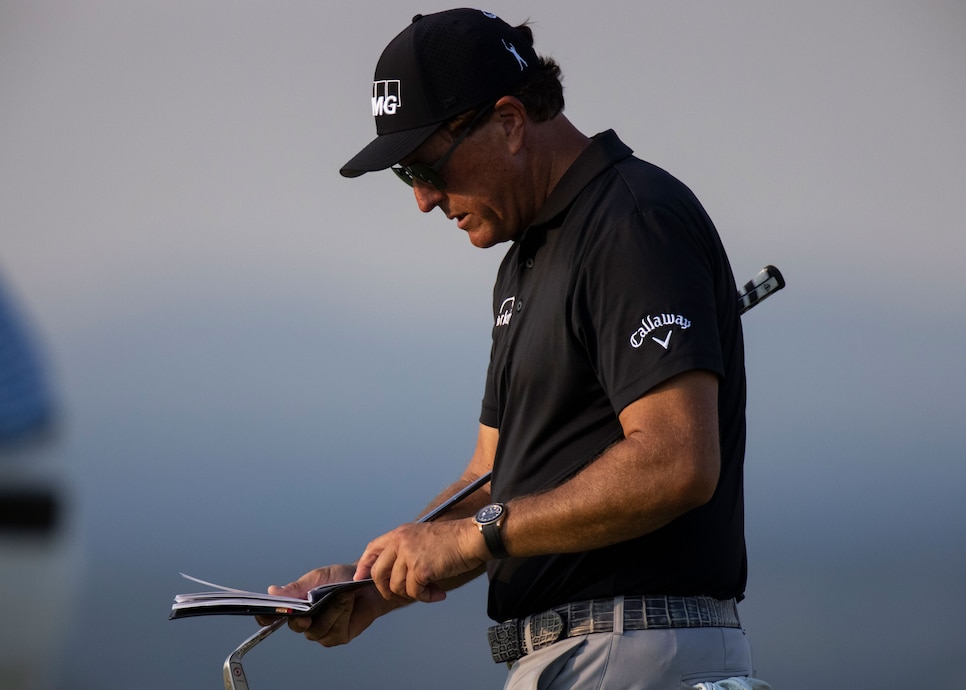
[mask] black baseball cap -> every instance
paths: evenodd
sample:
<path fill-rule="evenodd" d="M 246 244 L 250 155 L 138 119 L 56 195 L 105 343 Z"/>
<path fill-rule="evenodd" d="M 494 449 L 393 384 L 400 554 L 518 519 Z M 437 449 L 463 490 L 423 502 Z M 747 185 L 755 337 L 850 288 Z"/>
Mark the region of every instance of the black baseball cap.
<path fill-rule="evenodd" d="M 375 70 L 372 92 L 372 113 L 376 123 L 377 137 L 340 169 L 344 177 L 357 177 L 367 172 L 385 169 L 399 162 L 420 146 L 446 121 L 477 106 L 506 94 L 525 82 L 537 67 L 537 60 L 529 33 L 512 27 L 495 15 L 481 10 L 463 8 L 414 17 L 410 25 L 394 38 L 383 51 Z"/>

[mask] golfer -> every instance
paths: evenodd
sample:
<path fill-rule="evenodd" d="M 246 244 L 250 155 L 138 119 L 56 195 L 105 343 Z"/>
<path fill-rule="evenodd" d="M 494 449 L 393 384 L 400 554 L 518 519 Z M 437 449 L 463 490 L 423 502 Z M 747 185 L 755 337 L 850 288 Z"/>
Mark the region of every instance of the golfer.
<path fill-rule="evenodd" d="M 323 582 L 372 577 L 376 586 L 345 595 L 315 619 L 293 619 L 289 626 L 325 646 L 347 643 L 383 614 L 414 602 L 439 602 L 452 589 L 486 572 L 489 579 L 488 612 L 494 623 L 487 633 L 494 661 L 509 665 L 506 688 L 580 688 L 678 690 L 683 687 L 768 688 L 754 676 L 750 649 L 737 612 L 746 584 L 742 474 L 745 439 L 745 377 L 742 335 L 731 267 L 714 225 L 690 189 L 663 170 L 637 158 L 613 130 L 587 137 L 565 117 L 560 68 L 534 52 L 531 28 L 511 26 L 489 12 L 459 9 L 417 17 L 387 45 L 376 66 L 371 103 L 378 136 L 340 170 L 346 178 L 389 168 L 409 187 L 421 212 L 440 211 L 478 248 L 504 246 L 506 253 L 494 285 L 492 342 L 474 452 L 458 480 L 440 492 L 426 510 L 491 470 L 491 483 L 431 522 L 406 524 L 372 540 L 355 564 L 321 567 L 270 593 L 300 596 Z"/>

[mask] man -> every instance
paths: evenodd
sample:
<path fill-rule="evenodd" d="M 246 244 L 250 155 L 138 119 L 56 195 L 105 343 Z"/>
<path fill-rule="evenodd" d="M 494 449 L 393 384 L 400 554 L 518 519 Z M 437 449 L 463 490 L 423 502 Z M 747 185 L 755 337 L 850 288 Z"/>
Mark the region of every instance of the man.
<path fill-rule="evenodd" d="M 742 491 L 745 391 L 742 336 L 731 269 L 712 222 L 690 190 L 665 172 L 636 158 L 612 131 L 589 139 L 566 120 L 558 65 L 535 54 L 529 27 L 511 27 L 490 13 L 465 9 L 419 16 L 387 46 L 376 67 L 372 103 L 378 136 L 340 170 L 346 178 L 388 168 L 410 185 L 421 212 L 439 209 L 480 248 L 511 242 L 495 284 L 493 340 L 476 448 L 462 476 L 426 508 L 492 470 L 492 483 L 430 522 L 403 525 L 371 541 L 356 564 L 318 568 L 273 594 L 301 595 L 320 583 L 372 577 L 376 586 L 345 595 L 315 619 L 294 619 L 289 626 L 326 646 L 346 643 L 386 612 L 410 603 L 441 601 L 447 591 L 487 571 L 490 583 L 488 613 L 498 624 L 488 631 L 495 661 L 509 662 L 508 688 L 674 688 L 753 674 L 749 648 L 736 614 L 746 581 Z"/>
<path fill-rule="evenodd" d="M 49 634 L 52 626 L 67 623 L 64 612 L 70 610 L 78 550 L 65 509 L 63 454 L 60 439 L 59 401 L 42 345 L 14 292 L 0 281 L 0 597 L 6 612 L 22 622 L 16 626 L 0 626 L 0 688 L 53 688 L 59 670 L 57 660 L 65 650 L 59 636 Z"/>

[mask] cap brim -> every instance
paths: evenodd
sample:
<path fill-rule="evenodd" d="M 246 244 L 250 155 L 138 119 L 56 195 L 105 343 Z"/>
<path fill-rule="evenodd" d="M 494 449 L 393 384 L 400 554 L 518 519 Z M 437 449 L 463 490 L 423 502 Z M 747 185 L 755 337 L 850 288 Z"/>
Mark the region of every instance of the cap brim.
<path fill-rule="evenodd" d="M 404 131 L 380 135 L 363 149 L 340 169 L 340 175 L 351 178 L 361 176 L 367 172 L 381 170 L 391 167 L 409 155 L 425 142 L 440 127 L 439 122 L 422 127 Z"/>

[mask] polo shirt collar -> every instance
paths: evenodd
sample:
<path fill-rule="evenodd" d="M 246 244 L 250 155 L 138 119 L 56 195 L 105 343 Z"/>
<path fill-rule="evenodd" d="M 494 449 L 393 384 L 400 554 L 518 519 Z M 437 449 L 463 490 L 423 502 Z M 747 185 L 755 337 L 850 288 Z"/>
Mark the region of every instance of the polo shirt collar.
<path fill-rule="evenodd" d="M 621 160 L 630 157 L 633 151 L 620 140 L 614 130 L 608 130 L 593 137 L 591 142 L 568 169 L 554 188 L 530 227 L 550 225 L 562 214 L 566 212 L 575 199 L 591 180 Z"/>

